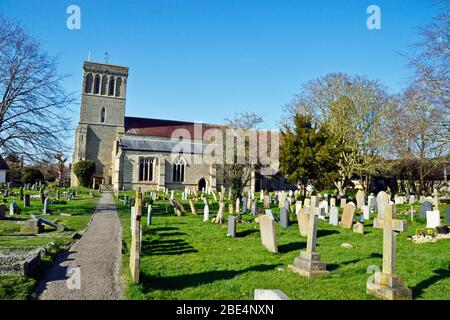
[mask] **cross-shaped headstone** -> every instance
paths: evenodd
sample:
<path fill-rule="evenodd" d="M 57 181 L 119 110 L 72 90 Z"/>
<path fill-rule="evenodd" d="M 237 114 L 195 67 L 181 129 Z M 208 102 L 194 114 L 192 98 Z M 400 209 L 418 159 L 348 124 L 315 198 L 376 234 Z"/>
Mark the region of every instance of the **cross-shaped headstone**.
<path fill-rule="evenodd" d="M 367 282 L 367 292 L 381 298 L 390 300 L 411 299 L 411 289 L 404 287 L 402 279 L 396 274 L 396 243 L 397 233 L 407 231 L 407 225 L 406 221 L 392 218 L 393 216 L 395 205 L 390 204 L 385 207 L 383 214 L 383 218 L 378 218 L 374 219 L 374 227 L 376 228 L 383 229 L 383 259 L 382 272 L 375 272 L 375 283 Z"/>

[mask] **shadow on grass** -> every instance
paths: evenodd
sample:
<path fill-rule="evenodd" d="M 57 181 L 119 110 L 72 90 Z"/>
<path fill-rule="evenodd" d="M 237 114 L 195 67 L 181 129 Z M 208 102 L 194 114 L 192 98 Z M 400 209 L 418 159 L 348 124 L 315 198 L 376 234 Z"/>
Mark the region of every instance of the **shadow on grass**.
<path fill-rule="evenodd" d="M 142 292 L 145 293 L 155 290 L 181 290 L 190 287 L 200 286 L 222 280 L 229 280 L 247 272 L 263 272 L 272 270 L 281 264 L 274 264 L 272 265 L 260 265 L 251 267 L 241 270 L 224 270 L 210 271 L 192 274 L 164 277 L 157 277 L 151 276 L 145 273 L 141 273 L 140 275 L 142 283 Z"/>
<path fill-rule="evenodd" d="M 299 250 L 306 248 L 306 242 L 294 242 L 286 244 L 285 244 L 278 246 L 278 249 L 279 253 L 288 253 L 292 251 Z"/>
<path fill-rule="evenodd" d="M 251 229 L 243 231 L 237 233 L 237 237 L 242 238 L 255 233 L 259 233 L 259 230 Z"/>
<path fill-rule="evenodd" d="M 179 255 L 191 253 L 197 253 L 198 251 L 185 240 L 177 239 L 172 240 L 166 240 L 142 241 L 142 254 L 147 255 Z"/>
<path fill-rule="evenodd" d="M 324 237 L 335 234 L 339 234 L 339 232 L 335 230 L 318 230 L 317 233 L 317 238 Z"/>
<path fill-rule="evenodd" d="M 162 231 L 172 231 L 179 230 L 179 228 L 169 227 L 159 227 L 158 228 L 154 228 L 151 230 L 155 232 Z"/>
<path fill-rule="evenodd" d="M 327 264 L 327 270 L 329 271 L 333 271 L 343 266 L 352 264 L 360 262 L 367 259 L 376 258 L 382 258 L 382 255 L 378 253 L 371 253 L 368 257 L 364 258 L 356 259 L 351 260 L 336 264 Z"/>
<path fill-rule="evenodd" d="M 432 271 L 436 274 L 434 275 L 428 279 L 424 280 L 419 283 L 412 289 L 413 293 L 413 299 L 419 298 L 423 294 L 424 290 L 432 285 L 437 282 L 446 278 L 450 277 L 450 270 L 442 269 L 439 269 Z"/>

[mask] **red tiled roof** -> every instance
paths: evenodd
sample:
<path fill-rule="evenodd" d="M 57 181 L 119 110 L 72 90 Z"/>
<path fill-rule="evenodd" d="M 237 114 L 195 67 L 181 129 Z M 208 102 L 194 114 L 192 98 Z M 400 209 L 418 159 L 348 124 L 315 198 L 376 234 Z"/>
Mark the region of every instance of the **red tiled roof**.
<path fill-rule="evenodd" d="M 196 123 L 192 122 L 179 121 L 169 120 L 155 119 L 132 117 L 125 117 L 125 133 L 130 134 L 146 136 L 153 136 L 160 137 L 171 138 L 173 131 L 177 129 L 186 129 L 190 134 L 193 139 L 194 137 L 194 127 Z M 220 128 L 224 126 L 219 125 L 205 124 L 201 124 L 202 130 L 202 137 L 206 130 L 213 128 Z"/>

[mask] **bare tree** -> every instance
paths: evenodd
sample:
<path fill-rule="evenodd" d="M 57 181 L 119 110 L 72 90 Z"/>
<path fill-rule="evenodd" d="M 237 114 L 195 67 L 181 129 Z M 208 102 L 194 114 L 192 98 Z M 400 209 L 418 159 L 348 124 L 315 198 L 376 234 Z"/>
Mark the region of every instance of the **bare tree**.
<path fill-rule="evenodd" d="M 329 74 L 323 77 L 310 81 L 302 86 L 301 91 L 285 109 L 284 125 L 290 126 L 290 121 L 296 113 L 311 116 L 315 122 L 326 126 L 336 145 L 336 149 L 340 154 L 337 165 L 340 178 L 335 184 L 341 196 L 345 195 L 345 190 L 348 185 L 349 180 L 356 176 L 362 179 L 363 184 L 367 188 L 369 176 L 379 169 L 380 163 L 379 158 L 382 154 L 385 140 L 384 133 L 381 129 L 388 97 L 383 86 L 377 81 L 368 79 L 363 76 L 351 76 L 344 74 Z"/>
<path fill-rule="evenodd" d="M 3 153 L 10 153 L 25 156 L 27 160 L 36 161 L 43 157 L 50 152 L 55 153 L 64 149 L 64 141 L 67 137 L 69 120 L 67 115 L 68 107 L 73 101 L 72 95 L 66 93 L 62 85 L 65 76 L 59 74 L 57 68 L 58 64 L 57 59 L 51 57 L 41 50 L 40 44 L 26 33 L 22 26 L 3 16 L 0 17 L 0 148 Z"/>
<path fill-rule="evenodd" d="M 251 159 L 251 154 L 254 154 L 258 151 L 253 149 L 258 147 L 250 140 L 249 136 L 243 137 L 234 136 L 230 139 L 225 139 L 226 144 L 232 144 L 232 147 L 228 149 L 233 151 L 232 159 L 224 159 L 224 180 L 227 186 L 232 189 L 232 200 L 234 200 L 240 196 L 245 188 L 249 185 L 250 181 L 258 166 L 258 162 Z M 238 135 L 243 133 L 256 135 L 256 128 L 263 122 L 262 118 L 254 113 L 246 112 L 241 113 L 236 113 L 233 118 L 225 119 L 228 123 L 225 128 L 228 132 L 232 132 Z M 239 148 L 238 138 L 243 138 L 241 148 Z M 243 161 L 239 161 L 239 157 L 243 156 Z"/>

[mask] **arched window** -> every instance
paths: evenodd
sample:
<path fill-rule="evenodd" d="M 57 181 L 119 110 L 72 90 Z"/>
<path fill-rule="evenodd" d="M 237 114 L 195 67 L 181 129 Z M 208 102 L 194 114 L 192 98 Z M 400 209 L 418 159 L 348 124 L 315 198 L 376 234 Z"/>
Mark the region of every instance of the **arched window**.
<path fill-rule="evenodd" d="M 99 94 L 100 90 L 100 76 L 98 75 L 95 76 L 94 85 L 94 94 Z"/>
<path fill-rule="evenodd" d="M 90 72 L 89 74 L 86 75 L 85 84 L 85 88 L 84 92 L 87 93 L 92 93 L 93 76 Z"/>
<path fill-rule="evenodd" d="M 104 106 L 101 110 L 100 117 L 100 122 L 103 123 L 105 122 L 106 116 L 106 110 Z"/>
<path fill-rule="evenodd" d="M 101 88 L 101 95 L 105 95 L 107 94 L 106 89 L 107 91 L 108 79 L 106 75 L 103 75 L 102 79 Z"/>
<path fill-rule="evenodd" d="M 185 172 L 186 162 L 184 158 L 180 157 L 176 159 L 173 164 L 173 182 L 184 182 L 185 178 Z"/>
<path fill-rule="evenodd" d="M 139 161 L 139 181 L 153 181 L 155 159 L 153 158 L 140 158 Z"/>
<path fill-rule="evenodd" d="M 115 96 L 120 98 L 121 94 L 122 78 L 119 77 L 116 82 L 116 91 Z"/>
<path fill-rule="evenodd" d="M 108 95 L 110 96 L 114 96 L 115 79 L 114 77 L 111 77 L 109 81 L 109 90 Z"/>

